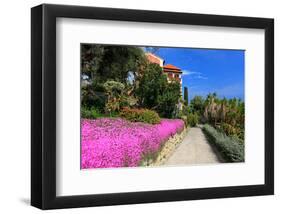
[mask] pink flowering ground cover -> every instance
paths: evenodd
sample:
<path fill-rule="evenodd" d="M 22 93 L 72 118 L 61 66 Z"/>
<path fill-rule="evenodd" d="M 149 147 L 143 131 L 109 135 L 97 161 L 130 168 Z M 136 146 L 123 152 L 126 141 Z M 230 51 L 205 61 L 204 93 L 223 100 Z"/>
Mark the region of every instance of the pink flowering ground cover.
<path fill-rule="evenodd" d="M 155 125 L 140 123 L 135 123 L 119 118 L 104 118 L 95 120 L 83 119 L 81 121 L 82 136 L 81 155 L 81 165 L 82 169 L 93 168 L 105 168 L 128 167 L 132 167 L 139 166 L 142 160 L 145 155 L 154 153 L 158 151 L 163 143 L 164 143 L 172 136 L 182 131 L 184 127 L 184 122 L 179 119 L 162 119 L 160 123 Z"/>

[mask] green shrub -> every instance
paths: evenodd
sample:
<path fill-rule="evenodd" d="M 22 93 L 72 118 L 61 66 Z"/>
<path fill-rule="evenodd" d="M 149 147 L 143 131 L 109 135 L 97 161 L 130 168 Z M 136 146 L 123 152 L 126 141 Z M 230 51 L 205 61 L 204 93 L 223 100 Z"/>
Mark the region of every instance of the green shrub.
<path fill-rule="evenodd" d="M 168 82 L 166 74 L 164 74 L 162 68 L 157 64 L 151 63 L 147 63 L 142 69 L 142 75 L 139 75 L 138 80 L 138 86 L 136 87 L 135 94 L 139 99 L 139 105 L 143 108 L 153 109 L 157 111 L 161 117 L 169 118 L 173 118 L 176 116 L 176 112 L 178 107 L 177 105 L 179 102 L 181 96 L 180 91 L 180 84 L 176 81 Z"/>
<path fill-rule="evenodd" d="M 238 126 L 233 126 L 229 124 L 225 123 L 221 123 L 223 124 L 216 125 L 215 128 L 220 131 L 224 133 L 228 136 L 232 138 L 234 138 L 240 142 L 240 143 L 244 143 L 244 128 L 242 128 Z"/>
<path fill-rule="evenodd" d="M 99 112 L 100 111 L 94 108 L 89 109 L 84 107 L 82 107 L 81 110 L 81 117 L 83 118 L 90 119 L 94 119 L 104 116 Z"/>
<path fill-rule="evenodd" d="M 186 128 L 188 125 L 188 120 L 186 115 L 181 115 L 180 114 L 179 119 L 182 119 L 184 121 L 185 125 Z"/>
<path fill-rule="evenodd" d="M 187 115 L 187 124 L 192 127 L 196 126 L 198 123 L 199 119 L 197 114 L 195 113 L 191 113 Z"/>
<path fill-rule="evenodd" d="M 151 124 L 155 124 L 160 123 L 160 118 L 158 114 L 154 111 L 146 109 L 141 109 L 131 108 L 133 109 L 127 108 L 123 108 L 120 113 L 120 116 L 130 121 L 135 122 L 142 122 Z"/>
<path fill-rule="evenodd" d="M 107 96 L 107 101 L 105 105 L 105 107 L 106 113 L 110 113 L 110 116 L 112 112 L 119 112 L 120 108 L 121 98 L 123 94 L 125 89 L 125 85 L 123 83 L 115 81 L 109 80 L 104 83 L 103 86 L 106 92 Z"/>
<path fill-rule="evenodd" d="M 136 107 L 136 105 L 138 101 L 138 99 L 132 96 L 124 95 L 123 95 L 120 100 L 120 107 L 121 109 L 126 107 L 129 108 L 133 108 L 135 105 Z"/>
<path fill-rule="evenodd" d="M 95 107 L 93 108 L 98 109 L 102 112 L 104 108 L 106 103 L 107 97 L 105 93 L 103 92 L 94 91 L 92 86 L 88 85 L 90 86 L 83 86 L 81 89 L 81 104 L 86 108 Z"/>
<path fill-rule="evenodd" d="M 158 114 L 159 113 L 154 112 L 156 111 L 148 110 L 143 110 L 141 114 L 139 116 L 141 121 L 144 122 L 152 124 L 155 124 L 160 123 L 160 118 Z"/>
<path fill-rule="evenodd" d="M 240 143 L 237 139 L 229 137 L 223 133 L 218 131 L 210 125 L 207 124 L 203 126 L 203 130 L 209 142 L 213 144 L 221 154 L 225 160 L 225 161 L 230 162 L 244 162 L 244 145 Z"/>
<path fill-rule="evenodd" d="M 236 130 L 234 126 L 231 125 L 226 123 L 222 123 L 221 127 L 222 129 L 228 136 L 236 134 Z"/>

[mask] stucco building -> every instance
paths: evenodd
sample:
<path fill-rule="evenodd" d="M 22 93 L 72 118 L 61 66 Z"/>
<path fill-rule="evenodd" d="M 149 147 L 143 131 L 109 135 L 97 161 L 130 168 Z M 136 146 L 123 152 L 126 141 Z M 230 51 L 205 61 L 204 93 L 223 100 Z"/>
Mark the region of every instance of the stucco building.
<path fill-rule="evenodd" d="M 182 73 L 181 69 L 171 64 L 166 64 L 165 66 L 165 60 L 154 54 L 148 52 L 147 54 L 146 52 L 146 56 L 149 62 L 157 64 L 163 69 L 163 71 L 167 76 L 168 83 L 169 82 L 173 81 L 177 81 L 180 83 L 181 95 L 182 93 Z"/>

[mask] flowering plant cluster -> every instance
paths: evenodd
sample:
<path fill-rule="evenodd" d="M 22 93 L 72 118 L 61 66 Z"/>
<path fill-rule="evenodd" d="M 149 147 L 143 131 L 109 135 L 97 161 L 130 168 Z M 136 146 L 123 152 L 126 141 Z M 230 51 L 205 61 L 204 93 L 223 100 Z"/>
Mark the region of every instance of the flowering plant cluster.
<path fill-rule="evenodd" d="M 162 119 L 159 124 L 154 125 L 138 122 L 130 122 L 126 120 L 118 118 L 103 118 L 94 120 L 86 119 L 82 119 L 81 124 L 82 133 L 81 158 L 81 165 L 82 169 L 93 168 L 105 168 L 128 167 L 132 167 L 139 166 L 143 157 L 147 154 L 155 153 L 160 149 L 161 145 L 167 141 L 172 136 L 180 132 L 184 129 L 184 122 L 179 119 Z"/>

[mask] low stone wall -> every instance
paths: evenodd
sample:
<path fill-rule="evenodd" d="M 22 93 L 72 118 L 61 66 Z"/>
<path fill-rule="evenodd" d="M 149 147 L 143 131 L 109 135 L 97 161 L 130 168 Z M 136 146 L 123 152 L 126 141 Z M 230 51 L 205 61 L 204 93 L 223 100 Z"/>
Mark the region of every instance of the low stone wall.
<path fill-rule="evenodd" d="M 171 137 L 169 139 L 163 146 L 159 152 L 155 160 L 149 163 L 148 166 L 160 166 L 164 164 L 173 153 L 177 147 L 183 140 L 187 133 L 188 128 L 185 128 L 182 132 Z"/>

